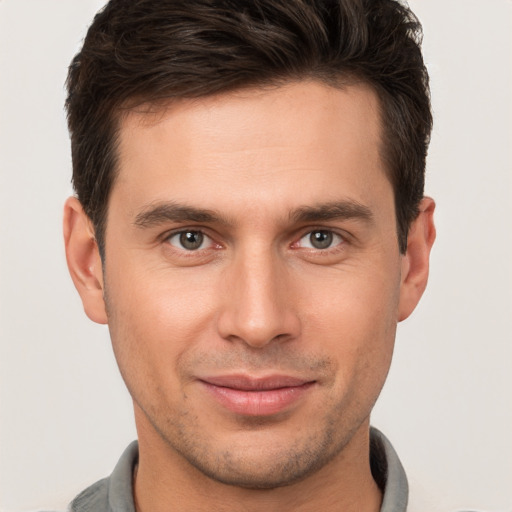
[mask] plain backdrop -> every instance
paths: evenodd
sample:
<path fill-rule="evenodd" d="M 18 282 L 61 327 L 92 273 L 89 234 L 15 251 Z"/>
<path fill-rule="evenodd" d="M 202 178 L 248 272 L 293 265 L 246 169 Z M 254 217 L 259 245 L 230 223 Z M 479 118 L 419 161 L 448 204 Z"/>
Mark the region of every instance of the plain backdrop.
<path fill-rule="evenodd" d="M 413 317 L 400 325 L 395 356 L 390 375 L 372 419 L 392 440 L 409 474 L 448 505 L 448 510 L 512 511 L 512 157 L 512 1 L 506 0 L 415 0 L 410 3 L 424 25 L 424 54 L 431 73 L 435 128 L 428 161 L 427 192 L 437 200 L 438 239 L 433 253 L 430 286 Z M 89 484 L 110 473 L 125 446 L 136 437 L 130 402 L 112 356 L 107 328 L 93 324 L 85 317 L 78 297 L 67 274 L 61 236 L 62 203 L 72 191 L 70 185 L 70 152 L 63 109 L 66 69 L 102 0 L 0 0 L 0 460 L 0 510 L 10 512 L 43 508 L 62 509 L 75 494 Z"/>

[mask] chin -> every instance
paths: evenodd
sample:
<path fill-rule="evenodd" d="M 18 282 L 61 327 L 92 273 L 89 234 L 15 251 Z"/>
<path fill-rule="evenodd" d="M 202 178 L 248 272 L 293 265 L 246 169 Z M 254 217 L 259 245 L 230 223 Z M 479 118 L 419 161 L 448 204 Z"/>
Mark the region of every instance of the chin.
<path fill-rule="evenodd" d="M 301 481 L 320 470 L 342 451 L 346 443 L 345 438 L 333 442 L 337 437 L 330 428 L 321 433 L 312 433 L 306 438 L 271 438 L 259 435 L 252 439 L 247 435 L 224 446 L 214 446 L 203 443 L 181 447 L 181 454 L 193 467 L 212 480 L 226 485 L 255 490 L 269 490 L 288 486 Z"/>
<path fill-rule="evenodd" d="M 270 490 L 288 486 L 303 480 L 323 467 L 333 457 L 311 459 L 307 460 L 304 456 L 291 455 L 288 459 L 282 461 L 270 460 L 259 460 L 255 457 L 250 461 L 235 461 L 226 453 L 226 459 L 216 467 L 203 464 L 194 464 L 204 475 L 213 480 L 226 485 L 255 490 Z"/>

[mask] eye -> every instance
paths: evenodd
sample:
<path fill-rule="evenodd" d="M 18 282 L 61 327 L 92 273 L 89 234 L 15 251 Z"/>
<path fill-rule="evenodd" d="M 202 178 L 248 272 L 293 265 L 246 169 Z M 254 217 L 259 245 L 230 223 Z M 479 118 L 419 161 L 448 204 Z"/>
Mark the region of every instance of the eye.
<path fill-rule="evenodd" d="M 212 240 L 201 231 L 185 230 L 176 233 L 170 236 L 167 240 L 172 246 L 182 250 L 191 251 L 195 251 L 207 248 L 212 245 Z"/>
<path fill-rule="evenodd" d="M 331 231 L 327 230 L 315 230 L 308 233 L 302 237 L 299 241 L 299 246 L 304 248 L 320 250 L 324 250 L 340 244 L 344 241 L 341 236 Z"/>

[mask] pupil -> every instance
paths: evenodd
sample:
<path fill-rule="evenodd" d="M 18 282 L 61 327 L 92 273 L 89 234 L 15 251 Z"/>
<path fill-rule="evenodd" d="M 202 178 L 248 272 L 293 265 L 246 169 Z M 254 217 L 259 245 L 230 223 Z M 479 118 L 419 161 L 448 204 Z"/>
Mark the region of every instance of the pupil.
<path fill-rule="evenodd" d="M 189 232 L 185 232 L 180 235 L 180 242 L 182 246 L 186 249 L 191 250 L 198 249 L 202 245 L 203 239 L 203 234 L 200 232 L 191 231 Z"/>
<path fill-rule="evenodd" d="M 327 231 L 316 231 L 311 233 L 310 239 L 312 246 L 318 249 L 323 249 L 327 248 L 331 245 L 333 240 L 333 234 Z"/>

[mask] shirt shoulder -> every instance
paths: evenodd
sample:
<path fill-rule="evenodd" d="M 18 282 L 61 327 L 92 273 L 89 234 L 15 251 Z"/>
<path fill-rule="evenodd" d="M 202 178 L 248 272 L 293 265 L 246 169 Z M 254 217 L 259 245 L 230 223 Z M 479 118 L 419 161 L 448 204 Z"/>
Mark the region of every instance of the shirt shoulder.
<path fill-rule="evenodd" d="M 109 478 L 104 478 L 87 488 L 75 497 L 68 507 L 67 512 L 110 512 L 108 495 L 109 485 Z"/>
<path fill-rule="evenodd" d="M 122 455 L 110 476 L 99 481 L 87 488 L 74 498 L 68 507 L 67 512 L 135 512 L 135 508 L 133 500 L 133 472 L 138 460 L 138 443 L 135 441 L 130 444 Z"/>

